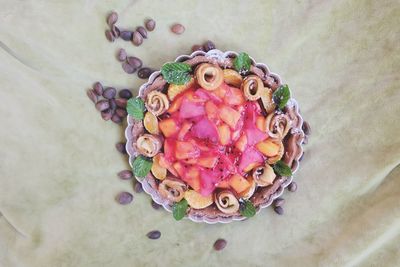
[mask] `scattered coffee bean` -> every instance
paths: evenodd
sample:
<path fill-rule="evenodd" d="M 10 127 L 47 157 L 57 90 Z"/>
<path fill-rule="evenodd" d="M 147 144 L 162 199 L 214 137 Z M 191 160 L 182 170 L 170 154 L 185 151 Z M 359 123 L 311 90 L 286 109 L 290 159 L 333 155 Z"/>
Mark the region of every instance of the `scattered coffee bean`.
<path fill-rule="evenodd" d="M 149 77 L 154 71 L 151 69 L 147 67 L 145 67 L 140 69 L 139 68 L 138 74 L 137 74 L 139 78 L 144 79 L 150 78 Z"/>
<path fill-rule="evenodd" d="M 113 36 L 115 39 L 119 38 L 120 34 L 120 31 L 118 27 L 114 25 L 111 27 L 111 32 Z"/>
<path fill-rule="evenodd" d="M 135 68 L 128 63 L 127 62 L 123 62 L 122 64 L 122 68 L 126 73 L 131 74 L 135 72 L 136 70 L 136 68 Z"/>
<path fill-rule="evenodd" d="M 123 118 L 127 116 L 127 111 L 125 109 L 117 108 L 115 112 L 116 112 L 116 113 L 119 117 Z"/>
<path fill-rule="evenodd" d="M 133 174 L 131 170 L 122 170 L 124 171 L 120 171 L 118 174 L 119 178 L 121 178 L 123 180 L 127 180 L 132 178 L 133 176 Z"/>
<path fill-rule="evenodd" d="M 274 210 L 277 214 L 282 215 L 284 214 L 284 211 L 282 207 L 280 206 L 276 206 L 278 207 L 274 207 Z"/>
<path fill-rule="evenodd" d="M 162 206 L 154 201 L 153 199 L 151 202 L 151 204 L 153 208 L 153 209 L 157 210 L 161 208 Z"/>
<path fill-rule="evenodd" d="M 109 102 L 111 111 L 114 112 L 115 111 L 117 107 L 115 99 L 110 99 Z"/>
<path fill-rule="evenodd" d="M 148 31 L 153 31 L 155 29 L 156 23 L 153 19 L 149 19 L 145 22 L 145 26 Z"/>
<path fill-rule="evenodd" d="M 143 188 L 141 183 L 140 182 L 136 182 L 134 186 L 134 190 L 136 193 L 140 193 L 143 192 Z"/>
<path fill-rule="evenodd" d="M 118 18 L 118 14 L 114 11 L 113 11 L 108 15 L 107 20 L 107 24 L 111 27 L 117 22 Z"/>
<path fill-rule="evenodd" d="M 218 251 L 223 250 L 226 246 L 227 245 L 227 241 L 224 239 L 217 239 L 214 244 L 213 246 L 216 251 Z"/>
<path fill-rule="evenodd" d="M 143 38 L 141 34 L 137 31 L 135 31 L 134 33 L 133 31 L 132 43 L 136 46 L 140 46 L 143 42 Z"/>
<path fill-rule="evenodd" d="M 119 91 L 119 97 L 126 99 L 130 99 L 133 96 L 131 91 L 128 89 L 123 89 Z"/>
<path fill-rule="evenodd" d="M 199 51 L 204 51 L 204 49 L 202 45 L 193 45 L 191 49 L 192 49 L 192 52 Z"/>
<path fill-rule="evenodd" d="M 308 122 L 307 121 L 303 121 L 303 123 L 302 128 L 305 134 L 306 136 L 307 134 L 307 136 L 311 134 L 311 128 Z"/>
<path fill-rule="evenodd" d="M 303 144 L 307 145 L 308 143 L 308 137 L 309 136 L 305 135 L 303 140 Z"/>
<path fill-rule="evenodd" d="M 140 27 L 137 27 L 136 31 L 139 32 L 144 39 L 147 39 L 147 33 L 146 29 L 142 26 L 138 26 Z"/>
<path fill-rule="evenodd" d="M 147 237 L 150 239 L 159 239 L 161 235 L 160 231 L 156 230 L 152 230 L 154 231 L 149 231 L 151 232 L 147 233 Z"/>
<path fill-rule="evenodd" d="M 116 89 L 112 87 L 108 87 L 104 90 L 103 95 L 103 97 L 107 99 L 111 99 L 115 97 L 116 95 Z"/>
<path fill-rule="evenodd" d="M 122 118 L 117 115 L 118 114 L 113 114 L 111 118 L 111 119 L 114 123 L 119 124 L 122 122 Z"/>
<path fill-rule="evenodd" d="M 127 192 L 122 192 L 117 195 L 116 199 L 120 204 L 125 205 L 126 205 L 132 202 L 133 200 L 133 195 L 131 193 Z"/>
<path fill-rule="evenodd" d="M 98 101 L 95 105 L 96 109 L 100 111 L 103 111 L 109 109 L 110 106 L 108 100 L 102 100 Z"/>
<path fill-rule="evenodd" d="M 100 82 L 96 82 L 93 86 L 93 88 L 95 92 L 98 96 L 102 96 L 103 92 L 103 87 L 101 83 Z"/>
<path fill-rule="evenodd" d="M 204 51 L 208 52 L 209 51 L 215 49 L 216 47 L 214 43 L 212 41 L 208 40 L 208 41 L 204 43 L 203 47 Z"/>
<path fill-rule="evenodd" d="M 115 99 L 116 105 L 121 108 L 126 108 L 127 104 L 127 99 Z"/>
<path fill-rule="evenodd" d="M 126 50 L 122 48 L 118 50 L 117 55 L 117 59 L 121 62 L 122 62 L 126 61 L 127 55 Z"/>
<path fill-rule="evenodd" d="M 101 111 L 101 115 L 104 120 L 107 121 L 111 119 L 112 115 L 112 111 L 111 109 L 107 109 L 103 111 Z"/>
<path fill-rule="evenodd" d="M 120 35 L 121 39 L 125 40 L 126 41 L 131 41 L 133 36 L 133 32 L 131 31 L 121 31 Z"/>
<path fill-rule="evenodd" d="M 288 190 L 291 192 L 296 192 L 297 190 L 297 183 L 293 181 L 293 182 L 290 183 L 288 187 Z"/>
<path fill-rule="evenodd" d="M 285 201 L 283 198 L 279 197 L 280 198 L 275 199 L 274 204 L 275 207 L 279 207 L 284 205 Z"/>
<path fill-rule="evenodd" d="M 115 38 L 110 30 L 106 30 L 105 33 L 105 35 L 108 41 L 113 42 L 114 42 Z"/>
<path fill-rule="evenodd" d="M 97 102 L 98 97 L 94 90 L 93 89 L 89 89 L 87 92 L 87 95 L 92 102 L 95 103 Z"/>
<path fill-rule="evenodd" d="M 141 68 L 142 66 L 142 61 L 138 58 L 133 56 L 129 56 L 128 58 L 127 56 L 127 62 L 132 66 L 137 69 Z"/>
<path fill-rule="evenodd" d="M 127 154 L 126 149 L 126 143 L 120 142 L 121 143 L 117 143 L 115 146 L 118 152 L 120 152 L 122 154 Z"/>
<path fill-rule="evenodd" d="M 179 35 L 183 33 L 184 33 L 185 29 L 185 27 L 181 24 L 177 23 L 173 25 L 172 24 L 171 31 L 174 33 Z"/>

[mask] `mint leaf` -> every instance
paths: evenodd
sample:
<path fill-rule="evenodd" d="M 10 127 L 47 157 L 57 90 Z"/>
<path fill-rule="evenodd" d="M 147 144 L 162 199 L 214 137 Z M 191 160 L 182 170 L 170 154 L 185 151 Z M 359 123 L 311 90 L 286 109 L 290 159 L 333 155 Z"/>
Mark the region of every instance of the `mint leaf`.
<path fill-rule="evenodd" d="M 138 120 L 142 120 L 144 117 L 144 103 L 142 99 L 140 98 L 132 98 L 128 100 L 126 109 L 129 115 Z"/>
<path fill-rule="evenodd" d="M 245 73 L 250 70 L 251 64 L 251 60 L 248 54 L 243 52 L 242 52 L 238 54 L 238 55 L 234 60 L 233 65 L 234 63 L 234 67 L 238 72 L 242 73 Z"/>
<path fill-rule="evenodd" d="M 137 156 L 139 157 L 136 157 L 132 164 L 133 166 L 133 172 L 135 176 L 139 178 L 144 177 L 149 173 L 152 166 L 152 161 L 149 159 L 141 155 Z"/>
<path fill-rule="evenodd" d="M 292 176 L 292 172 L 290 167 L 287 165 L 281 160 L 280 160 L 274 164 L 273 167 L 274 170 L 276 174 L 278 174 L 280 176 Z"/>
<path fill-rule="evenodd" d="M 241 215 L 246 217 L 248 218 L 252 217 L 256 214 L 256 210 L 253 204 L 250 200 L 245 200 L 240 203 L 240 205 L 239 210 Z"/>
<path fill-rule="evenodd" d="M 274 92 L 272 97 L 274 102 L 278 107 L 278 108 L 282 110 L 286 105 L 288 101 L 290 98 L 290 92 L 289 88 L 287 84 L 283 85 L 282 85 Z"/>
<path fill-rule="evenodd" d="M 173 216 L 176 221 L 183 219 L 186 214 L 187 209 L 188 207 L 188 203 L 186 199 L 182 199 L 180 202 L 174 203 L 173 208 L 172 206 Z"/>
<path fill-rule="evenodd" d="M 183 63 L 173 62 L 175 63 L 167 63 L 162 66 L 161 71 L 162 74 L 164 78 L 168 83 L 180 85 L 185 84 L 189 81 L 191 77 L 190 76 L 191 67 L 189 64 Z"/>

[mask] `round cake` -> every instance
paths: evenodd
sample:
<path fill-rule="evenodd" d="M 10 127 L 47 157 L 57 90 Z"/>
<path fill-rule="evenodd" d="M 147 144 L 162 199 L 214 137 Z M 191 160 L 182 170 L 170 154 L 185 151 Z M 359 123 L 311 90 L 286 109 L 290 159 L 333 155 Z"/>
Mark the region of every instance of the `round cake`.
<path fill-rule="evenodd" d="M 303 153 L 302 144 L 305 135 L 302 129 L 303 120 L 299 113 L 297 102 L 292 98 L 288 86 L 283 84 L 279 76 L 270 72 L 265 64 L 257 63 L 245 53 L 227 52 L 212 50 L 208 52 L 197 51 L 189 55 L 180 56 L 173 62 L 164 64 L 161 70 L 153 73 L 147 82 L 140 87 L 138 96 L 128 101 L 128 125 L 125 133 L 127 140 L 126 150 L 136 178 L 142 184 L 144 191 L 151 195 L 154 201 L 173 213 L 174 218 L 178 220 L 186 217 L 196 222 L 225 223 L 254 216 L 260 209 L 269 206 L 292 180 L 292 174 L 298 169 L 299 161 Z"/>

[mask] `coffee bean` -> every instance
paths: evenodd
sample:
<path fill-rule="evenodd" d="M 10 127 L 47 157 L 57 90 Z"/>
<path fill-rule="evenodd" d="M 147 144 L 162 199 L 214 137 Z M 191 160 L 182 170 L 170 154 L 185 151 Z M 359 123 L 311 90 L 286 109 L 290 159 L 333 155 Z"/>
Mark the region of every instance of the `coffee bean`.
<path fill-rule="evenodd" d="M 115 38 L 110 30 L 106 30 L 105 33 L 105 35 L 108 41 L 113 42 L 114 42 Z"/>
<path fill-rule="evenodd" d="M 119 97 L 126 99 L 130 99 L 132 96 L 132 94 L 130 90 L 128 89 L 123 89 L 119 91 Z"/>
<path fill-rule="evenodd" d="M 115 39 L 119 38 L 120 34 L 120 31 L 118 27 L 114 25 L 112 25 L 111 30 L 111 32 L 113 36 Z"/>
<path fill-rule="evenodd" d="M 144 79 L 150 78 L 149 77 L 154 71 L 151 69 L 147 67 L 145 67 L 140 69 L 139 68 L 138 74 L 137 74 L 139 78 Z"/>
<path fill-rule="evenodd" d="M 303 140 L 303 144 L 307 145 L 308 143 L 308 137 L 309 136 L 305 135 Z"/>
<path fill-rule="evenodd" d="M 153 199 L 151 202 L 151 204 L 153 208 L 153 209 L 157 210 L 161 208 L 162 206 L 154 201 Z"/>
<path fill-rule="evenodd" d="M 110 99 L 109 102 L 111 111 L 114 112 L 115 111 L 117 107 L 115 99 Z"/>
<path fill-rule="evenodd" d="M 112 115 L 112 111 L 111 109 L 107 109 L 103 111 L 101 111 L 101 115 L 103 119 L 103 120 L 107 121 L 111 119 Z"/>
<path fill-rule="evenodd" d="M 147 233 L 147 237 L 150 239 L 159 239 L 161 235 L 160 231 L 156 230 L 152 230 L 154 231 L 149 231 L 151 232 Z"/>
<path fill-rule="evenodd" d="M 209 51 L 215 49 L 216 47 L 214 43 L 212 41 L 208 40 L 208 41 L 204 43 L 203 47 L 204 51 L 208 52 Z"/>
<path fill-rule="evenodd" d="M 125 109 L 117 108 L 115 112 L 116 112 L 116 113 L 119 117 L 123 118 L 127 116 L 127 111 Z"/>
<path fill-rule="evenodd" d="M 155 29 L 156 23 L 153 19 L 149 19 L 145 22 L 145 26 L 148 31 L 153 31 Z"/>
<path fill-rule="evenodd" d="M 136 182 L 134 186 L 134 190 L 136 193 L 140 193 L 143 192 L 143 188 L 141 183 L 140 182 Z"/>
<path fill-rule="evenodd" d="M 122 108 L 126 108 L 127 104 L 127 100 L 125 99 L 115 99 L 116 104 L 117 106 Z"/>
<path fill-rule="evenodd" d="M 118 50 L 117 55 L 117 59 L 121 62 L 122 62 L 126 61 L 127 55 L 126 50 L 122 48 Z"/>
<path fill-rule="evenodd" d="M 116 95 L 116 89 L 112 87 L 108 87 L 104 90 L 103 95 L 103 97 L 107 99 L 111 99 L 115 97 Z"/>
<path fill-rule="evenodd" d="M 133 174 L 131 170 L 122 170 L 124 171 L 120 171 L 118 174 L 119 178 L 121 178 L 123 180 L 127 180 L 132 178 L 133 176 Z"/>
<path fill-rule="evenodd" d="M 132 40 L 133 32 L 131 31 L 121 31 L 120 35 L 121 39 L 122 39 L 126 41 L 130 41 Z"/>
<path fill-rule="evenodd" d="M 185 27 L 181 24 L 177 23 L 171 26 L 171 31 L 176 34 L 180 35 L 180 34 L 184 33 L 185 29 Z"/>
<path fill-rule="evenodd" d="M 144 39 L 147 39 L 147 33 L 146 29 L 142 26 L 138 26 L 140 27 L 137 27 L 136 31 L 139 32 Z"/>
<path fill-rule="evenodd" d="M 103 87 L 101 83 L 100 82 L 96 82 L 93 86 L 93 88 L 95 92 L 98 96 L 102 96 L 103 92 Z"/>
<path fill-rule="evenodd" d="M 226 246 L 227 245 L 227 241 L 224 239 L 217 239 L 214 244 L 213 246 L 216 251 L 218 251 L 223 250 Z"/>
<path fill-rule="evenodd" d="M 87 92 L 87 95 L 92 102 L 95 103 L 97 102 L 98 97 L 93 89 L 89 89 Z"/>
<path fill-rule="evenodd" d="M 113 11 L 108 15 L 107 19 L 107 23 L 110 27 L 116 23 L 118 19 L 118 14 L 114 11 Z"/>
<path fill-rule="evenodd" d="M 136 68 L 135 68 L 128 63 L 127 62 L 123 62 L 125 63 L 122 63 L 122 68 L 126 73 L 131 74 L 135 72 L 136 70 Z"/>
<path fill-rule="evenodd" d="M 118 114 L 113 114 L 111 118 L 111 119 L 114 123 L 119 124 L 122 122 L 122 118 L 117 115 Z"/>
<path fill-rule="evenodd" d="M 303 123 L 302 128 L 305 134 L 306 136 L 307 134 L 307 136 L 311 134 L 311 128 L 308 122 L 307 121 L 303 121 Z"/>
<path fill-rule="evenodd" d="M 133 31 L 132 43 L 136 46 L 140 46 L 143 42 L 143 38 L 141 34 L 137 31 L 135 31 L 134 33 Z"/>
<path fill-rule="evenodd" d="M 118 202 L 119 203 L 123 205 L 126 205 L 132 202 L 133 200 L 133 195 L 131 193 L 127 192 L 122 192 L 117 195 L 116 199 Z"/>
<path fill-rule="evenodd" d="M 102 100 L 98 101 L 95 105 L 96 109 L 100 111 L 103 111 L 109 109 L 110 106 L 108 100 Z"/>
<path fill-rule="evenodd" d="M 121 143 L 117 143 L 115 146 L 118 152 L 120 152 L 122 154 L 127 154 L 126 149 L 126 143 L 120 142 Z"/>
<path fill-rule="evenodd" d="M 192 52 L 199 51 L 204 51 L 204 49 L 202 45 L 193 45 L 191 49 L 192 49 Z"/>
<path fill-rule="evenodd" d="M 291 192 L 296 192 L 297 190 L 297 183 L 293 181 L 293 182 L 290 183 L 288 187 L 288 190 Z"/>
<path fill-rule="evenodd" d="M 278 206 L 274 208 L 274 210 L 277 214 L 282 215 L 284 214 L 284 211 L 282 207 L 280 206 Z"/>
<path fill-rule="evenodd" d="M 128 58 L 127 56 L 127 62 L 132 66 L 137 69 L 141 67 L 142 67 L 142 61 L 138 58 L 133 56 L 129 56 Z"/>
<path fill-rule="evenodd" d="M 283 198 L 279 197 L 280 198 L 275 199 L 274 204 L 275 207 L 279 207 L 284 205 L 285 201 Z"/>

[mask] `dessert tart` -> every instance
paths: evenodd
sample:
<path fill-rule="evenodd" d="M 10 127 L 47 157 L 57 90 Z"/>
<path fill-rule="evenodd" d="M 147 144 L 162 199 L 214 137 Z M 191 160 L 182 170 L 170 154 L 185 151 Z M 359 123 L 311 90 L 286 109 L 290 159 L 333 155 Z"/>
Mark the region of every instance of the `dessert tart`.
<path fill-rule="evenodd" d="M 173 62 L 164 64 L 161 70 L 153 73 L 147 82 L 140 87 L 138 96 L 127 101 L 128 125 L 125 132 L 127 140 L 126 149 L 129 155 L 129 160 L 136 178 L 142 184 L 144 191 L 151 195 L 154 201 L 173 213 L 174 218 L 178 220 L 186 217 L 196 222 L 225 223 L 254 216 L 259 210 L 268 206 L 283 193 L 284 188 L 292 182 L 292 174 L 298 169 L 299 160 L 303 153 L 302 144 L 305 135 L 302 129 L 303 120 L 300 115 L 297 102 L 290 96 L 290 91 L 287 85 L 283 85 L 279 76 L 270 72 L 265 64 L 257 63 L 245 53 L 227 52 L 212 50 L 207 52 L 197 51 L 189 55 L 180 56 Z"/>

